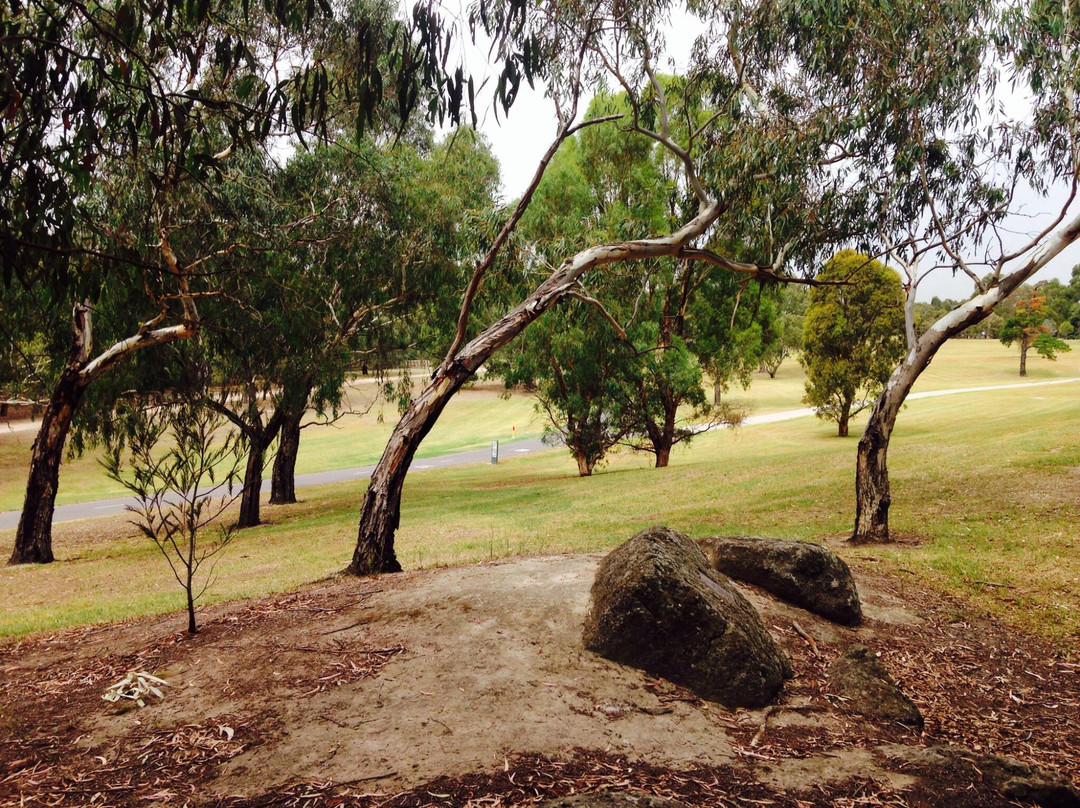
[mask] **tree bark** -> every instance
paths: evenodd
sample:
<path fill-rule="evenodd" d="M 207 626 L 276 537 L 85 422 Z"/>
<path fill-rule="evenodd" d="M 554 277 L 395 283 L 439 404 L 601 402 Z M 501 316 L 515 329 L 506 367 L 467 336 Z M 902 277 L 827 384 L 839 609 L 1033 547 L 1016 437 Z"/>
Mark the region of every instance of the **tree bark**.
<path fill-rule="evenodd" d="M 1026 365 L 1026 361 L 1028 349 L 1028 342 L 1026 334 L 1021 337 L 1020 344 L 1020 356 L 1019 377 L 1027 377 Z"/>
<path fill-rule="evenodd" d="M 372 476 L 363 500 L 356 547 L 348 572 L 358 575 L 401 571 L 394 549 L 394 536 L 400 520 L 401 493 L 409 465 L 422 440 L 434 425 L 446 404 L 457 390 L 497 350 L 508 343 L 538 317 L 572 291 L 581 275 L 592 268 L 621 261 L 664 256 L 680 256 L 689 250 L 689 243 L 708 229 L 724 210 L 723 204 L 713 203 L 702 208 L 698 215 L 679 230 L 665 237 L 591 247 L 569 258 L 518 306 L 450 356 L 436 369 L 428 386 L 412 403 L 397 425 Z"/>
<path fill-rule="evenodd" d="M 270 504 L 296 504 L 295 481 L 295 470 L 300 440 L 302 412 L 298 414 L 290 414 L 283 419 L 279 443 L 272 470 Z"/>
<path fill-rule="evenodd" d="M 855 530 L 850 540 L 854 543 L 882 543 L 890 541 L 888 518 L 891 502 L 890 485 L 887 467 L 887 453 L 891 435 L 899 409 L 921 371 L 902 364 L 890 381 L 890 385 L 876 401 L 858 446 L 856 478 L 856 521 Z M 906 367 L 907 373 L 898 373 Z"/>
<path fill-rule="evenodd" d="M 193 576 L 189 567 L 185 586 L 188 617 L 188 634 L 195 635 L 198 631 L 196 622 L 193 589 Z"/>
<path fill-rule="evenodd" d="M 846 399 L 841 406 L 841 410 L 837 419 L 838 427 L 838 437 L 847 437 L 849 434 L 849 430 L 851 403 Z"/>
<path fill-rule="evenodd" d="M 265 426 L 257 422 L 261 417 L 258 413 L 257 405 L 252 404 L 255 423 L 246 424 L 244 431 L 248 442 L 248 456 L 246 466 L 237 528 L 244 529 L 261 524 L 260 498 L 266 450 L 275 439 L 282 427 L 285 417 L 284 411 L 278 407 Z"/>
<path fill-rule="evenodd" d="M 1080 237 L 1080 215 L 1048 237 L 1019 267 L 1001 275 L 997 285 L 969 299 L 937 320 L 920 336 L 916 336 L 912 321 L 907 322 L 910 352 L 893 372 L 872 410 L 864 434 L 859 443 L 856 470 L 856 513 L 854 531 L 849 540 L 854 543 L 890 542 L 888 517 L 891 501 L 887 464 L 887 452 L 897 414 L 915 382 L 947 340 L 988 317 L 999 303 Z"/>
<path fill-rule="evenodd" d="M 593 471 L 593 465 L 589 460 L 585 454 L 575 452 L 574 455 L 577 463 L 579 476 L 582 477 L 591 476 Z"/>
<path fill-rule="evenodd" d="M 51 563 L 54 559 L 51 543 L 51 527 L 58 484 L 58 477 L 68 432 L 78 405 L 85 391 L 79 368 L 69 366 L 61 375 L 44 413 L 41 426 L 33 444 L 31 463 L 23 507 L 16 534 L 14 550 L 8 564 L 37 563 Z"/>
<path fill-rule="evenodd" d="M 449 401 L 475 370 L 454 362 L 449 368 L 439 367 L 434 380 L 413 402 L 397 425 L 371 478 L 363 502 L 358 529 L 358 540 L 348 572 L 357 575 L 402 571 L 394 547 L 394 535 L 399 524 L 401 498 L 405 477 L 417 449 Z"/>
<path fill-rule="evenodd" d="M 247 461 L 245 471 L 241 501 L 236 528 L 243 529 L 261 524 L 260 503 L 261 488 L 266 444 L 261 438 L 249 437 Z"/>

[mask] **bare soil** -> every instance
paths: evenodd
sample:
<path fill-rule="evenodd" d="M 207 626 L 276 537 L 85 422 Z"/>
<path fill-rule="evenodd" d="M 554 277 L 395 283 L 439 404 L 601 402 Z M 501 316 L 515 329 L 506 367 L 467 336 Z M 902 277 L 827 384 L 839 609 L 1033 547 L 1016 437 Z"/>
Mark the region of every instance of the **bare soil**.
<path fill-rule="evenodd" d="M 796 669 L 777 706 L 757 711 L 729 711 L 637 670 L 607 662 L 583 650 L 580 630 L 598 556 L 559 556 L 362 579 L 338 578 L 283 596 L 217 606 L 201 613 L 203 631 L 189 638 L 179 614 L 76 630 L 0 645 L 0 803 L 32 806 L 185 804 L 234 806 L 339 805 L 518 805 L 585 790 L 638 789 L 700 805 L 853 806 L 1013 806 L 982 782 L 978 772 L 920 770 L 909 750 L 952 743 L 1080 776 L 1080 666 L 1029 637 L 966 612 L 961 605 L 874 571 L 869 564 L 855 571 L 867 618 L 859 629 L 842 628 L 745 587 Z M 828 664 L 854 642 L 874 649 L 927 719 L 922 732 L 857 716 L 826 691 Z M 164 698 L 141 708 L 102 701 L 106 687 L 134 669 L 167 679 Z"/>

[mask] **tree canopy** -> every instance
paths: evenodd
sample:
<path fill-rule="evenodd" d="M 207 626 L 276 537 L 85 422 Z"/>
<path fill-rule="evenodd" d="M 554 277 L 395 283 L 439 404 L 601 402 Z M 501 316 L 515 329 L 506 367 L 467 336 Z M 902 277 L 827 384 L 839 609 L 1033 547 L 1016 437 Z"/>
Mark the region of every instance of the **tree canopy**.
<path fill-rule="evenodd" d="M 801 360 L 807 374 L 805 402 L 814 408 L 818 417 L 837 422 L 839 436 L 847 437 L 850 419 L 866 408 L 880 392 L 896 364 L 906 351 L 904 340 L 903 293 L 899 277 L 895 271 L 853 250 L 843 250 L 826 263 L 817 279 L 835 284 L 816 287 L 810 291 L 803 328 L 803 345 Z"/>

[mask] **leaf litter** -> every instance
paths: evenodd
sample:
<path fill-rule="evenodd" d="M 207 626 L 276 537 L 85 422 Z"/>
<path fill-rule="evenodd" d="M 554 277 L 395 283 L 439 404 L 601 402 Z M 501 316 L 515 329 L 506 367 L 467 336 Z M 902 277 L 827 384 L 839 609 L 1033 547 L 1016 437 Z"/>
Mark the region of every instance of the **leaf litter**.
<path fill-rule="evenodd" d="M 529 752 L 527 734 L 503 755 L 427 778 L 408 775 L 409 758 L 351 761 L 354 776 L 291 778 L 288 770 L 275 770 L 276 783 L 254 768 L 242 793 L 220 774 L 275 749 L 288 735 L 289 710 L 348 738 L 367 731 L 372 719 L 347 708 L 359 688 L 381 678 L 394 660 L 439 664 L 436 654 L 414 646 L 418 637 L 444 634 L 449 600 L 426 611 L 375 610 L 372 582 L 344 581 L 217 609 L 198 636 L 170 632 L 165 617 L 76 630 L 0 645 L 0 802 L 33 806 L 184 804 L 245 808 L 261 806 L 502 806 L 530 804 L 583 791 L 630 790 L 678 799 L 690 805 L 865 806 L 1015 806 L 972 778 L 938 773 L 932 783 L 912 779 L 900 785 L 873 772 L 786 783 L 762 775 L 798 763 L 838 761 L 861 753 L 879 761 L 883 747 L 956 744 L 1061 771 L 1075 782 L 1080 774 L 1080 666 L 1042 642 L 968 612 L 957 601 L 860 568 L 859 585 L 869 597 L 905 603 L 918 610 L 922 621 L 888 623 L 870 618 L 857 639 L 873 649 L 925 715 L 925 731 L 866 721 L 827 692 L 827 669 L 855 634 L 768 600 L 760 591 L 748 590 L 797 671 L 773 710 L 728 712 L 654 676 L 626 674 L 637 697 L 612 699 L 588 673 L 567 679 L 547 671 L 530 684 L 567 702 L 567 713 L 619 730 L 632 722 L 706 720 L 718 743 L 731 742 L 728 763 L 673 762 L 592 745 L 569 746 L 554 753 Z M 100 701 L 105 686 L 134 671 L 170 682 L 169 698 L 132 712 Z M 440 576 L 459 577 L 444 588 L 483 587 L 492 566 L 396 576 L 378 583 L 388 591 L 423 590 Z M 467 744 L 467 722 L 481 718 L 477 700 L 472 715 L 433 717 L 427 730 L 454 748 Z M 519 597 L 497 604 L 501 610 L 528 610 Z M 432 701 L 437 689 L 414 688 L 414 699 Z M 221 687 L 216 703 L 207 703 L 207 681 Z M 550 642 L 544 642 L 544 665 L 557 655 Z M 484 618 L 466 608 L 467 620 L 485 627 Z"/>

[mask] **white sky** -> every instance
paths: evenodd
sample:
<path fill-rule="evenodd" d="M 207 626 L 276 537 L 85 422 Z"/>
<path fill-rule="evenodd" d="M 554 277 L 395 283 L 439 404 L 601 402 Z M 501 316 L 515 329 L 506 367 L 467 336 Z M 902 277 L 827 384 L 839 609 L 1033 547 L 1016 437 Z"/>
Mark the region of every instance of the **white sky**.
<path fill-rule="evenodd" d="M 519 96 L 507 116 L 496 116 L 489 101 L 481 101 L 479 128 L 489 140 L 500 164 L 502 192 L 505 200 L 513 200 L 520 195 L 534 174 L 540 158 L 549 146 L 557 131 L 553 103 L 546 98 L 539 81 L 535 90 L 523 82 Z M 933 273 L 921 283 L 917 299 L 928 301 L 933 297 L 965 299 L 973 292 L 973 284 L 962 272 L 954 276 L 947 267 Z M 693 17 L 684 14 L 671 28 L 669 52 L 688 56 L 693 42 L 699 31 L 699 25 Z M 1066 250 L 1034 277 L 1033 282 L 1055 278 L 1068 282 L 1073 266 L 1080 263 L 1080 242 Z M 1035 218 L 1024 220 L 1024 228 L 1035 230 L 1046 221 L 1055 201 L 1052 194 L 1047 200 L 1032 196 L 1024 212 Z M 479 49 L 470 47 L 468 62 L 485 58 Z M 676 71 L 685 66 L 670 62 L 665 68 Z M 589 99 L 583 99 L 580 105 L 582 115 Z"/>

